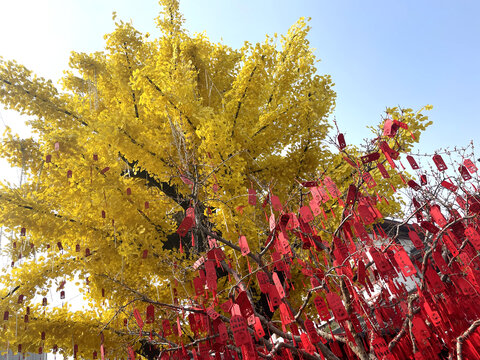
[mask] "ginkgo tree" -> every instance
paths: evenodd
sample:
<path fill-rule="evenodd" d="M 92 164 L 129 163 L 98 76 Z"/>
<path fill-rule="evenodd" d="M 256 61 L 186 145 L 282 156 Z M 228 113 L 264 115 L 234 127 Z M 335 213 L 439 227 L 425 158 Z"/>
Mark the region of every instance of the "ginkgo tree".
<path fill-rule="evenodd" d="M 432 206 L 438 191 L 415 184 L 398 159 L 401 152 L 408 154 L 430 122 L 419 110 L 390 108 L 374 132 L 373 140 L 358 148 L 345 142 L 345 137 L 329 119 L 336 101 L 331 77 L 318 75 L 317 63 L 307 38 L 309 27 L 302 18 L 285 35 L 235 49 L 209 41 L 205 34 L 190 35 L 184 28 L 177 0 L 162 0 L 157 23 L 162 35 L 155 40 L 139 33 L 131 24 L 115 20 L 115 32 L 105 36 L 105 50 L 91 54 L 71 53 L 70 67 L 61 82 L 62 90 L 13 61 L 0 61 L 0 102 L 28 117 L 33 136 L 25 139 L 6 130 L 1 146 L 1 156 L 22 169 L 26 180 L 20 185 L 2 184 L 0 195 L 0 222 L 9 244 L 1 250 L 13 260 L 0 278 L 1 346 L 21 352 L 55 352 L 85 358 L 109 358 L 140 355 L 150 358 L 291 358 L 324 359 L 385 357 L 403 359 L 408 347 L 417 358 L 438 354 L 444 348 L 462 354 L 452 343 L 422 324 L 437 339 L 426 345 L 420 336 L 412 334 L 412 322 L 419 329 L 419 301 L 427 305 L 424 280 L 413 295 L 398 283 L 397 277 L 414 275 L 413 266 L 405 252 L 395 244 L 400 226 L 391 234 L 382 233 L 376 225 L 387 215 L 411 220 L 412 214 L 403 215 L 404 201 L 396 190 L 408 186 L 424 193 L 423 203 L 412 209 L 419 223 L 426 222 L 416 230 L 422 237 L 413 239 L 436 249 L 440 236 L 450 227 L 476 218 L 468 210 L 439 228 L 418 216 Z M 73 311 L 66 300 L 58 307 L 49 303 L 48 292 L 60 300 L 68 299 L 66 283 L 74 283 L 85 299 L 85 310 Z M 432 249 L 426 251 L 418 270 L 431 287 L 432 269 Z M 475 319 L 458 320 L 450 337 L 462 334 L 467 338 L 477 327 L 464 334 Z M 469 249 L 469 267 L 475 256 L 459 235 L 460 249 Z M 447 195 L 441 205 L 450 209 Z"/>

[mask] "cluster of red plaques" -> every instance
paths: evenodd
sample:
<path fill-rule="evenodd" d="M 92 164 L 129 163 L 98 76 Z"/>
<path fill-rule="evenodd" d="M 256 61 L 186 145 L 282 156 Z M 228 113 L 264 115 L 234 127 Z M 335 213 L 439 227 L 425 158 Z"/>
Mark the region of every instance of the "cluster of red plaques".
<path fill-rule="evenodd" d="M 373 190 L 377 184 L 369 172 L 363 172 L 360 166 L 373 163 L 385 180 L 397 174 L 410 188 L 420 193 L 427 184 L 426 174 L 419 174 L 420 185 L 413 180 L 406 182 L 399 168 L 403 166 L 399 160 L 400 153 L 390 147 L 386 140 L 379 140 L 378 151 L 361 157 L 357 163 L 345 155 L 345 160 L 358 170 L 365 185 L 350 184 L 344 196 L 330 177 L 303 183 L 312 197 L 295 212 L 288 211 L 277 196 L 269 193 L 262 205 L 264 209 L 271 204 L 271 214 L 265 213 L 271 232 L 265 242 L 269 257 L 268 266 L 256 269 L 248 262 L 251 278 L 245 282 L 252 287 L 254 282 L 266 297 L 270 312 L 279 312 L 282 331 L 294 336 L 291 340 L 281 339 L 306 353 L 324 358 L 317 345 L 322 341 L 339 359 L 358 359 L 345 342 L 354 341 L 353 331 L 361 336 L 366 350 L 372 349 L 379 359 L 400 360 L 442 359 L 444 354 L 453 353 L 459 336 L 480 316 L 480 269 L 480 258 L 476 256 L 480 248 L 480 200 L 475 191 L 468 192 L 464 186 L 459 194 L 459 187 L 446 177 L 439 185 L 452 192 L 463 213 L 453 209 L 448 210 L 430 201 L 423 204 L 413 197 L 416 222 L 406 225 L 409 238 L 417 250 L 417 257 L 413 258 L 377 224 L 383 218 L 377 207 L 378 201 L 388 201 Z M 202 332 L 209 339 L 193 345 L 183 344 L 176 350 L 162 353 L 162 359 L 176 358 L 213 359 L 239 359 L 238 348 L 243 359 L 258 359 L 260 354 L 270 354 L 261 339 L 274 343 L 269 327 L 257 314 L 244 286 L 238 286 L 235 296 L 222 304 L 217 301 L 217 273 L 232 264 L 215 239 L 209 238 L 210 250 L 194 264 L 198 274 L 193 280 L 195 311 L 188 314 L 178 312 L 174 326 L 167 319 L 161 322 L 163 336 L 182 334 L 182 326 L 188 326 L 197 339 Z M 323 204 L 335 198 L 348 217 L 331 241 L 324 241 L 318 234 L 318 226 L 335 213 L 326 211 Z M 307 317 L 303 315 L 299 323 L 285 300 L 295 291 L 312 292 L 311 302 L 317 313 Z M 464 356 L 469 359 L 480 359 L 480 331 L 470 332 L 462 344 Z M 343 277 L 351 302 L 348 312 L 340 295 L 338 282 L 327 280 L 326 270 L 333 268 L 335 274 Z M 473 178 L 478 169 L 470 159 L 464 159 L 458 170 L 465 183 Z M 189 208 L 177 234 L 184 238 L 195 225 L 194 208 Z M 399 128 L 408 129 L 407 125 L 395 120 L 386 120 L 384 136 L 394 137 Z M 322 338 L 317 329 L 333 319 L 340 325 L 340 331 L 333 332 L 328 324 L 329 339 Z M 300 243 L 309 253 L 309 262 L 296 258 L 292 249 L 292 243 Z M 302 358 L 302 354 L 284 347 L 272 358 L 285 359 Z M 240 234 L 237 244 L 242 256 L 248 257 L 250 250 L 247 238 Z M 304 288 L 294 289 L 291 272 L 300 268 Z M 432 160 L 440 173 L 448 168 L 441 155 L 435 154 Z M 254 188 L 248 190 L 249 205 L 257 207 L 257 194 Z M 413 170 L 421 170 L 413 156 L 407 155 L 407 160 Z M 344 137 L 341 133 L 338 137 L 339 147 L 343 152 L 346 146 Z M 154 308 L 147 307 L 147 321 L 154 319 Z M 382 154 L 394 173 L 389 173 L 380 159 Z M 134 312 L 139 328 L 144 326 L 139 312 Z M 332 264 L 322 254 L 332 251 Z M 236 346 L 236 352 L 226 345 Z"/>

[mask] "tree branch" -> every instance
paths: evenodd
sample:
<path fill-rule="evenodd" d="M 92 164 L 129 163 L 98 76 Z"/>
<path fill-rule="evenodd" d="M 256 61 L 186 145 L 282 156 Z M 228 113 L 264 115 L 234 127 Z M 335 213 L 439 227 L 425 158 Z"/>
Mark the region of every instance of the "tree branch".
<path fill-rule="evenodd" d="M 462 349 L 463 344 L 466 339 L 480 326 L 480 319 L 472 323 L 470 327 L 460 336 L 457 338 L 456 342 L 457 360 L 463 360 Z"/>

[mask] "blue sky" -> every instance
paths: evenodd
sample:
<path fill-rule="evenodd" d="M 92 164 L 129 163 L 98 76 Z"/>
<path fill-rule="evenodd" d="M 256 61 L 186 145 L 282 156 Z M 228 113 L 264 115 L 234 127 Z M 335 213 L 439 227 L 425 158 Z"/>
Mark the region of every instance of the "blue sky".
<path fill-rule="evenodd" d="M 480 12 L 480 1 L 442 1 L 318 0 L 289 1 L 257 0 L 183 0 L 180 5 L 186 19 L 186 28 L 193 32 L 205 31 L 212 40 L 223 42 L 234 47 L 240 47 L 245 39 L 251 42 L 263 41 L 265 34 L 284 33 L 300 16 L 311 17 L 310 43 L 322 61 L 318 64 L 318 72 L 332 74 L 338 98 L 335 115 L 349 142 L 359 143 L 363 137 L 370 136 L 365 126 L 377 124 L 385 107 L 398 105 L 417 109 L 429 103 L 435 107 L 429 114 L 434 123 L 424 136 L 420 150 L 430 152 L 444 146 L 467 145 L 471 139 L 477 141 L 479 128 L 477 116 L 476 104 L 480 96 L 480 23 L 477 19 Z M 42 76 L 58 79 L 67 65 L 70 50 L 90 52 L 103 49 L 103 35 L 113 29 L 111 14 L 115 10 L 120 18 L 132 21 L 139 30 L 155 34 L 154 20 L 159 8 L 156 0 L 131 1 L 123 0 L 19 0 L 0 2 L 2 17 L 0 24 L 0 56 L 17 59 Z M 13 113 L 1 111 L 5 124 L 12 125 L 19 122 Z"/>

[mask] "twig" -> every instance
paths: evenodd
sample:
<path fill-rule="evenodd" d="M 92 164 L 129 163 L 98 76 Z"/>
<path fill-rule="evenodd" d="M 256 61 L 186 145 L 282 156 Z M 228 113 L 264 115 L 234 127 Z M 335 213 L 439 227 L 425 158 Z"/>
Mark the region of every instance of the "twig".
<path fill-rule="evenodd" d="M 462 335 L 457 338 L 456 342 L 457 360 L 463 360 L 462 349 L 463 344 L 466 339 L 480 326 L 480 319 L 472 323 L 471 325 Z"/>
<path fill-rule="evenodd" d="M 113 316 L 103 327 L 99 332 L 100 333 L 102 333 L 116 317 L 116 316 L 128 306 L 134 302 L 141 300 L 141 298 L 136 298 L 132 300 L 131 300 L 124 305 L 123 305 L 120 307 L 119 308 Z"/>
<path fill-rule="evenodd" d="M 388 345 L 388 349 L 392 351 L 393 348 L 398 342 L 406 332 L 408 326 L 413 316 L 414 315 L 420 311 L 420 309 L 421 308 L 413 309 L 413 301 L 417 299 L 418 299 L 419 295 L 417 293 L 410 295 L 407 302 L 407 307 L 408 311 L 405 319 L 400 330 L 396 336 L 392 339 Z M 412 337 L 412 342 L 414 341 Z"/>

